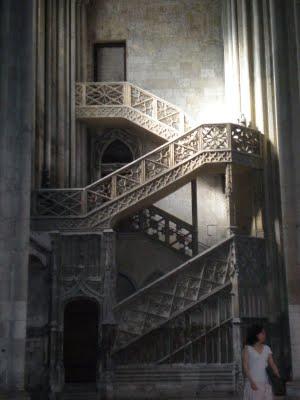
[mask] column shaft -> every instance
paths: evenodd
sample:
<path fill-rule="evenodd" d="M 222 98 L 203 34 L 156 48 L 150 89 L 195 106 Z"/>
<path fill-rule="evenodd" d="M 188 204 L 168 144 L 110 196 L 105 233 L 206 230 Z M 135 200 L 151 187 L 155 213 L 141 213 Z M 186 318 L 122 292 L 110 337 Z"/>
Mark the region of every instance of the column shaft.
<path fill-rule="evenodd" d="M 229 236 L 235 233 L 236 233 L 237 229 L 236 212 L 236 205 L 235 186 L 233 170 L 233 166 L 230 162 L 226 165 L 225 178 L 225 191 L 227 210 L 228 232 Z"/>
<path fill-rule="evenodd" d="M 0 107 L 0 124 L 1 128 L 0 143 L 0 181 L 1 185 L 0 226 L 0 250 L 1 258 L 0 299 L 0 327 L 1 349 L 0 375 L 3 379 L 0 384 L 2 389 L 23 391 L 24 387 L 27 297 L 30 204 L 31 172 L 31 156 L 34 121 L 34 110 L 35 92 L 34 88 L 35 72 L 35 17 L 36 9 L 34 0 L 12 0 L 0 2 L 0 96 L 3 107 Z"/>

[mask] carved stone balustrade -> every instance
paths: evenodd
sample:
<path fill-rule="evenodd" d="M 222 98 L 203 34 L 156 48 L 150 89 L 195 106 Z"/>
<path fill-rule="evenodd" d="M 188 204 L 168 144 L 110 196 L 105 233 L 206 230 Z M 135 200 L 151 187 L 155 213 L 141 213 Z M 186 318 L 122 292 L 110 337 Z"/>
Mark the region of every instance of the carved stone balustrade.
<path fill-rule="evenodd" d="M 231 266 L 229 259 L 231 240 L 226 240 L 216 248 L 214 247 L 184 263 L 151 284 L 140 290 L 130 297 L 118 304 L 115 309 L 116 318 L 118 321 L 118 330 L 114 347 L 114 351 L 117 352 L 135 342 L 143 336 L 147 335 L 152 331 L 168 322 L 172 321 L 198 304 L 203 301 L 211 294 L 224 288 L 230 284 Z"/>
<path fill-rule="evenodd" d="M 130 224 L 130 229 L 144 233 L 151 238 L 161 242 L 167 246 L 190 257 L 197 254 L 198 247 L 197 238 L 192 225 L 159 208 L 154 206 L 151 206 L 142 210 L 138 213 L 131 216 L 129 220 Z M 201 244 L 202 248 L 207 246 Z"/>
<path fill-rule="evenodd" d="M 76 115 L 78 119 L 120 118 L 128 120 L 160 137 L 165 140 L 169 140 L 176 137 L 190 129 L 188 118 L 182 110 L 174 105 L 128 82 L 84 82 L 76 84 Z"/>
<path fill-rule="evenodd" d="M 43 189 L 33 192 L 33 216 L 32 221 L 34 230 L 46 230 L 50 229 L 67 230 L 98 230 L 114 225 L 119 218 L 145 207 L 164 197 L 193 178 L 201 166 L 208 165 L 230 163 L 256 168 L 262 167 L 262 160 L 263 136 L 257 131 L 242 126 L 231 124 L 204 124 L 172 140 L 103 178 L 83 188 L 75 189 Z"/>
<path fill-rule="evenodd" d="M 264 240 L 250 237 L 233 236 L 190 260 L 118 304 L 115 308 L 115 314 L 119 325 L 114 346 L 114 356 L 119 364 L 184 363 L 231 363 L 239 360 L 241 349 L 241 343 L 234 343 L 233 336 L 235 330 L 241 330 L 243 325 L 252 320 L 263 319 L 267 316 L 265 287 L 266 281 L 265 246 Z"/>

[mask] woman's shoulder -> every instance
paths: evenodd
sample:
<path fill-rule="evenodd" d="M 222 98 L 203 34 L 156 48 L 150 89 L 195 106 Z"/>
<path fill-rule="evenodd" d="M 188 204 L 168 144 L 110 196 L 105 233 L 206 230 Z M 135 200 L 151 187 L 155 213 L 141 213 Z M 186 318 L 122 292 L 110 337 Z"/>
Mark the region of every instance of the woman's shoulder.
<path fill-rule="evenodd" d="M 271 347 L 265 344 L 264 346 L 264 350 L 267 354 L 271 354 L 272 352 L 271 348 L 269 348 Z"/>
<path fill-rule="evenodd" d="M 253 346 L 251 346 L 247 344 L 246 344 L 243 349 L 244 352 L 247 352 L 252 349 L 250 348 Z"/>

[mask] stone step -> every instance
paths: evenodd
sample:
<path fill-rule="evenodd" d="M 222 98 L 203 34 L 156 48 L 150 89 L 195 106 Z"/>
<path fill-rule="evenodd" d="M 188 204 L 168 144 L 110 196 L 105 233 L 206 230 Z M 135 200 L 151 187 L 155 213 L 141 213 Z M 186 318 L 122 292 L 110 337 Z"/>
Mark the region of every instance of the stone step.
<path fill-rule="evenodd" d="M 137 400 L 142 399 L 146 400 L 163 399 L 169 400 L 182 399 L 189 400 L 196 399 L 232 399 L 235 387 L 235 368 L 234 364 L 205 364 L 198 366 L 192 365 L 170 365 L 140 366 L 141 367 L 131 366 L 117 367 L 114 375 L 115 381 L 116 399 Z"/>
<path fill-rule="evenodd" d="M 71 383 L 65 385 L 64 390 L 61 397 L 61 400 L 98 400 L 100 399 L 99 394 L 96 389 L 96 388 L 95 384 L 91 384 Z"/>
<path fill-rule="evenodd" d="M 220 399 L 234 399 L 235 379 L 235 364 L 213 364 L 191 365 L 157 365 L 121 366 L 117 367 L 113 378 L 114 396 L 115 400 L 173 400 L 182 399 L 186 400 L 201 399 L 205 400 Z M 62 400 L 101 400 L 101 394 L 96 392 L 95 386 L 91 386 L 76 384 L 70 384 L 65 387 Z"/>

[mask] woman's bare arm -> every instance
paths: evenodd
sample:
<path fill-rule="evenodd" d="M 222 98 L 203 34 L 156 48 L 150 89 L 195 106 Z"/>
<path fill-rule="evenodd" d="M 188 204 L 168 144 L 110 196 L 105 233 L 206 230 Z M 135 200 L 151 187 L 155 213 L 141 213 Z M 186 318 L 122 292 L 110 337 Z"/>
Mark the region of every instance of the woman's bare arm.
<path fill-rule="evenodd" d="M 258 390 L 258 389 L 255 383 L 252 378 L 249 370 L 248 361 L 248 357 L 249 357 L 247 348 L 244 348 L 242 354 L 243 369 L 245 374 L 249 381 L 252 389 L 254 390 Z"/>
<path fill-rule="evenodd" d="M 272 354 L 270 354 L 268 358 L 268 363 L 274 372 L 274 374 L 278 377 L 280 377 L 280 374 L 277 366 L 273 358 Z"/>

